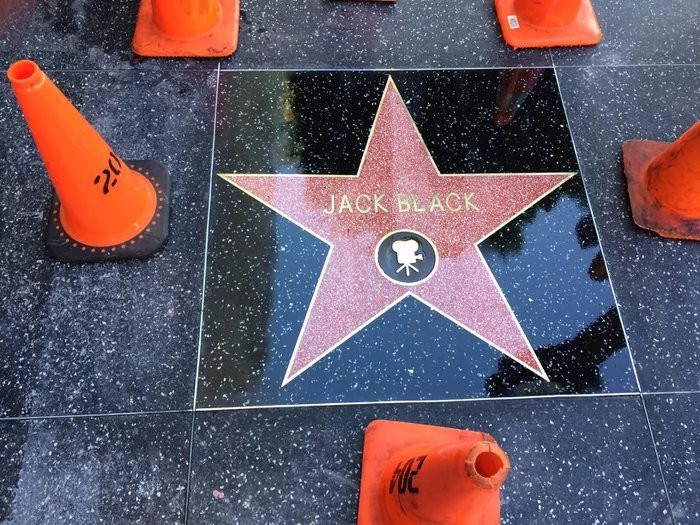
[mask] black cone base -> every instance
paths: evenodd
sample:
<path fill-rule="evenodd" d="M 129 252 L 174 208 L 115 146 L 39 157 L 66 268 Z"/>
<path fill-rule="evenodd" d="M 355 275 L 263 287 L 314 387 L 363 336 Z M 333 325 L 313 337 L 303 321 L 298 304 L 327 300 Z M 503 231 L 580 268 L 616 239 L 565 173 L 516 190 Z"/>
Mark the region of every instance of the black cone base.
<path fill-rule="evenodd" d="M 148 178 L 154 186 L 157 196 L 157 205 L 155 214 L 147 228 L 135 237 L 121 244 L 105 247 L 94 247 L 83 244 L 69 236 L 62 226 L 59 213 L 60 204 L 55 195 L 52 200 L 49 224 L 46 241 L 49 254 L 55 259 L 65 262 L 93 262 L 129 259 L 141 259 L 149 257 L 159 251 L 163 246 L 167 238 L 169 229 L 169 217 L 171 186 L 171 177 L 166 167 L 157 161 L 147 160 L 126 160 L 129 167 L 139 172 Z"/>

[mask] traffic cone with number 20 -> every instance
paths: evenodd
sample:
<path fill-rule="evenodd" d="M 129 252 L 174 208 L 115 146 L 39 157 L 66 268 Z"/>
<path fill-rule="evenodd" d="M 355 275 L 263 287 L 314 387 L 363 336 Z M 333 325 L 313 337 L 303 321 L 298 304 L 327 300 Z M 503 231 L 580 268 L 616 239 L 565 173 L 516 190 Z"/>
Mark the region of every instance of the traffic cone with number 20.
<path fill-rule="evenodd" d="M 52 256 L 63 261 L 82 262 L 130 258 L 144 258 L 158 251 L 165 241 L 168 232 L 170 177 L 165 167 L 156 161 L 123 161 L 109 146 L 37 65 L 30 60 L 21 60 L 11 65 L 7 74 L 55 190 L 47 236 L 47 247 Z"/>

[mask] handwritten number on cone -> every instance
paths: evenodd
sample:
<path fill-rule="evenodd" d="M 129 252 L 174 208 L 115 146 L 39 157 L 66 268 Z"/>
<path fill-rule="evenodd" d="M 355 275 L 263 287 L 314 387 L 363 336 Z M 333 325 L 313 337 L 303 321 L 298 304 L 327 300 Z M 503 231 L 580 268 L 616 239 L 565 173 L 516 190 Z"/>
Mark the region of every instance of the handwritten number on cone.
<path fill-rule="evenodd" d="M 103 194 L 108 194 L 111 188 L 115 186 L 117 182 L 117 178 L 112 179 L 112 176 L 120 176 L 122 169 L 122 164 L 120 159 L 112 152 L 110 152 L 108 162 L 109 169 L 104 169 L 101 174 L 96 176 L 93 183 L 95 184 L 99 184 L 104 176 L 104 180 L 102 188 Z"/>

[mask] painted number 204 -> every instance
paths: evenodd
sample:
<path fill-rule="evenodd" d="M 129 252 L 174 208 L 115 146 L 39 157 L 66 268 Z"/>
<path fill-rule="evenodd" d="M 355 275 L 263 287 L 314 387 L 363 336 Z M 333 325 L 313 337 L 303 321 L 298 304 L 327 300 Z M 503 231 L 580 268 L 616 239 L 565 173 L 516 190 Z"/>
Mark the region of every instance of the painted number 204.
<path fill-rule="evenodd" d="M 405 463 L 399 462 L 393 473 L 389 488 L 389 492 L 391 495 L 396 487 L 398 494 L 403 494 L 407 492 L 412 493 L 419 493 L 419 487 L 414 486 L 414 479 L 421 469 L 427 457 L 428 456 L 421 456 L 408 459 Z"/>

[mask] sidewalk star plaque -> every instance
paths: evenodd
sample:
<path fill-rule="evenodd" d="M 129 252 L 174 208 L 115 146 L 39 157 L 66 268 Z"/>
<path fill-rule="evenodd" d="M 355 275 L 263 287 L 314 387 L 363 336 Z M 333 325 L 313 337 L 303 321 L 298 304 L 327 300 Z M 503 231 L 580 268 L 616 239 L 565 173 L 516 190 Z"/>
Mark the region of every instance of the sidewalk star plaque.
<path fill-rule="evenodd" d="M 575 173 L 541 173 L 451 174 L 439 172 L 393 80 L 389 76 L 358 171 L 355 176 L 254 174 L 219 174 L 222 178 L 328 244 L 330 248 L 305 318 L 283 381 L 287 384 L 389 309 L 410 295 L 542 377 L 548 377 L 479 249 L 479 243 L 568 180 Z"/>

